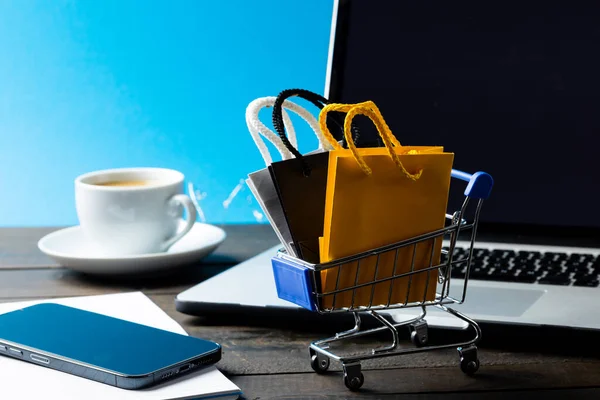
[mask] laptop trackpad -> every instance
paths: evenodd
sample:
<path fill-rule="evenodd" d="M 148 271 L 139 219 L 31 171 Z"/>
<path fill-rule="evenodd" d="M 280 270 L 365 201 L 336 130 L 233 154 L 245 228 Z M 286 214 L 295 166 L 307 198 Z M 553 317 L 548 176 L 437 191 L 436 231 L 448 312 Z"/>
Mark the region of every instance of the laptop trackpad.
<path fill-rule="evenodd" d="M 451 307 L 467 315 L 471 314 L 497 316 L 514 317 L 519 317 L 537 301 L 545 292 L 544 290 L 483 287 L 475 285 L 468 286 L 465 302 L 461 305 L 451 305 Z"/>

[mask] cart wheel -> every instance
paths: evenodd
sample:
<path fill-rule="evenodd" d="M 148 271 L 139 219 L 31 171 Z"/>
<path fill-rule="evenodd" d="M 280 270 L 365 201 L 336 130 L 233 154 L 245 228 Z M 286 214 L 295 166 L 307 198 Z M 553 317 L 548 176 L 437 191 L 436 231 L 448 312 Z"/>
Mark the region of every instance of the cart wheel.
<path fill-rule="evenodd" d="M 411 333 L 410 337 L 413 344 L 418 347 L 421 347 L 427 344 L 428 340 L 428 327 L 426 321 L 422 320 L 411 325 Z"/>
<path fill-rule="evenodd" d="M 351 365 L 343 365 L 344 375 L 344 383 L 346 387 L 352 391 L 356 391 L 360 389 L 364 382 L 364 377 L 362 373 L 360 364 L 355 364 Z"/>
<path fill-rule="evenodd" d="M 328 357 L 324 356 L 319 356 L 316 354 L 311 356 L 311 366 L 313 370 L 317 373 L 321 374 L 327 371 L 330 365 L 330 360 Z"/>
<path fill-rule="evenodd" d="M 479 368 L 480 364 L 477 354 L 477 346 L 472 346 L 468 348 L 457 348 L 460 356 L 460 367 L 463 372 L 468 375 L 472 375 L 476 373 Z"/>
<path fill-rule="evenodd" d="M 344 375 L 344 383 L 346 387 L 352 391 L 358 391 L 362 386 L 364 382 L 364 377 L 362 373 L 361 373 L 357 376 L 350 378 L 346 375 Z"/>

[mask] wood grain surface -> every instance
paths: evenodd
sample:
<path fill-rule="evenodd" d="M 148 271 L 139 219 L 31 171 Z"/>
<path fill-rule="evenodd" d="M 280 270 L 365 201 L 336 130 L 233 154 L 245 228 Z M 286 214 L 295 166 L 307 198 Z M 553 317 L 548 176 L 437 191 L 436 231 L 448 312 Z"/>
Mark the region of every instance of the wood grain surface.
<path fill-rule="evenodd" d="M 456 349 L 394 357 L 363 363 L 365 383 L 360 393 L 350 393 L 343 384 L 340 367 L 333 362 L 328 374 L 316 375 L 309 366 L 308 345 L 311 341 L 329 336 L 348 327 L 338 321 L 307 318 L 286 318 L 252 314 L 197 317 L 182 314 L 175 309 L 174 298 L 180 292 L 276 244 L 277 240 L 269 225 L 237 225 L 225 227 L 229 238 L 213 255 L 196 264 L 174 270 L 165 275 L 101 278 L 79 274 L 58 266 L 37 249 L 37 241 L 46 234 L 58 228 L 0 228 L 0 302 L 45 298 L 142 291 L 185 328 L 190 335 L 218 341 L 223 347 L 223 358 L 217 366 L 241 388 L 248 399 L 289 398 L 377 398 L 436 399 L 442 396 L 446 399 L 499 398 L 509 396 L 515 399 L 530 398 L 533 390 L 548 399 L 567 398 L 600 398 L 600 336 L 595 332 L 548 330 L 527 330 L 514 327 L 482 326 L 484 333 L 479 353 L 482 369 L 473 377 L 465 376 L 458 367 L 458 357 Z M 430 340 L 434 343 L 456 340 L 460 332 L 431 329 Z M 355 346 L 374 346 L 390 339 L 384 336 L 356 342 Z M 409 339 L 405 331 L 403 340 Z"/>

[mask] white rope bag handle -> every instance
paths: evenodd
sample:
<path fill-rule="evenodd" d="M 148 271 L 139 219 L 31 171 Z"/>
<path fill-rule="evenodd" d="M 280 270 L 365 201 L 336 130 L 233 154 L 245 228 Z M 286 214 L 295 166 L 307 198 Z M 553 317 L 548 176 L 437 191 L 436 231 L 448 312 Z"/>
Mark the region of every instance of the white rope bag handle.
<path fill-rule="evenodd" d="M 261 137 L 261 135 L 273 144 L 280 154 L 283 160 L 294 158 L 294 156 L 285 146 L 279 136 L 261 122 L 258 116 L 259 112 L 263 108 L 273 107 L 276 97 L 271 96 L 254 99 L 248 106 L 246 110 L 246 122 L 251 135 L 267 166 L 272 163 L 272 159 L 268 149 Z M 295 113 L 307 122 L 317 137 L 319 144 L 318 149 L 332 150 L 333 148 L 326 139 L 321 130 L 318 122 L 315 116 L 304 108 L 288 100 L 284 100 L 282 108 L 282 117 L 289 141 L 293 146 L 297 148 L 297 140 L 295 131 L 287 110 L 291 111 Z"/>

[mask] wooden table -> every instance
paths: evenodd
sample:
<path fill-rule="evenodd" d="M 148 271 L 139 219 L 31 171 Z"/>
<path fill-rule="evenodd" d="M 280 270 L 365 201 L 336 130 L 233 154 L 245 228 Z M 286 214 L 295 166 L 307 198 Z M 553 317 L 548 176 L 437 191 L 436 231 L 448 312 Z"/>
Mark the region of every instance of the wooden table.
<path fill-rule="evenodd" d="M 331 373 L 317 376 L 310 368 L 307 347 L 310 341 L 324 337 L 345 328 L 326 323 L 314 324 L 248 315 L 202 318 L 185 315 L 175 310 L 174 299 L 176 294 L 277 243 L 277 239 L 268 225 L 225 225 L 229 238 L 215 253 L 199 264 L 175 270 L 167 277 L 120 279 L 99 279 L 79 274 L 58 266 L 37 249 L 37 240 L 57 228 L 0 228 L 0 302 L 47 298 L 101 294 L 140 290 L 146 294 L 192 335 L 217 341 L 223 345 L 223 359 L 217 366 L 242 389 L 247 399 L 290 398 L 387 398 L 468 399 L 482 397 L 493 399 L 510 396 L 514 399 L 530 399 L 532 390 L 548 399 L 570 398 L 583 399 L 600 399 L 600 347 L 598 334 L 555 330 L 545 331 L 483 325 L 483 339 L 480 345 L 481 370 L 473 377 L 465 376 L 459 369 L 456 351 L 429 352 L 362 363 L 366 382 L 360 393 L 349 392 L 343 385 L 339 366 L 332 362 Z M 430 330 L 431 340 L 435 342 L 451 337 L 452 331 Z"/>

